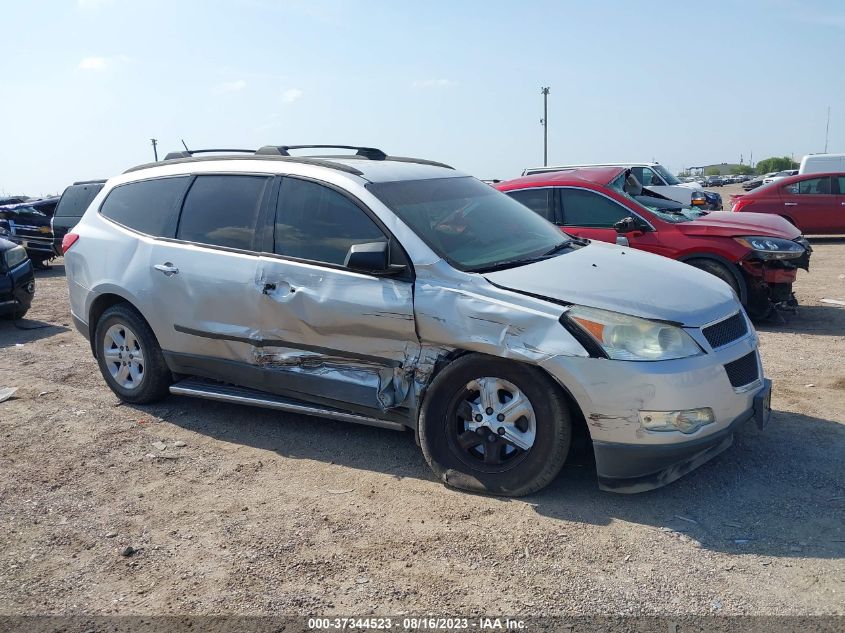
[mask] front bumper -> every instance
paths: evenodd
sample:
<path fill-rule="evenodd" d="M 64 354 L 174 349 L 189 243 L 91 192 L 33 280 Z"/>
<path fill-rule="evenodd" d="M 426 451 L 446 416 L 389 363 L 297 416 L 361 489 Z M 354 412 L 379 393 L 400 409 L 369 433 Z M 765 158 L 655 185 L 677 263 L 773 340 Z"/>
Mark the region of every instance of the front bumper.
<path fill-rule="evenodd" d="M 35 290 L 35 276 L 31 260 L 27 260 L 6 273 L 0 273 L 0 314 L 6 315 L 27 310 L 32 302 Z"/>
<path fill-rule="evenodd" d="M 740 415 L 724 428 L 708 436 L 676 444 L 648 445 L 619 444 L 606 442 L 593 442 L 599 486 L 603 490 L 622 493 L 637 493 L 661 487 L 672 482 L 705 463 L 731 446 L 735 432 L 752 419 L 762 431 L 770 417 L 771 380 L 764 379 L 764 384 L 754 396 L 752 407 Z"/>
<path fill-rule="evenodd" d="M 595 448 L 600 484 L 602 488 L 634 492 L 666 484 L 703 463 L 729 446 L 735 426 L 753 415 L 758 394 L 766 392 L 770 383 L 765 379 L 757 348 L 757 336 L 744 314 L 740 313 L 746 319 L 747 333 L 738 339 L 715 347 L 710 345 L 703 332 L 713 324 L 684 330 L 707 352 L 697 356 L 674 360 L 653 362 L 621 361 L 597 358 L 555 356 L 540 363 L 570 394 L 582 412 Z M 689 434 L 678 431 L 664 432 L 646 430 L 639 421 L 640 411 L 683 411 L 706 407 L 713 411 L 714 421 Z M 645 482 L 611 486 L 610 479 L 629 480 L 646 476 Z M 656 474 L 667 469 L 674 472 Z"/>

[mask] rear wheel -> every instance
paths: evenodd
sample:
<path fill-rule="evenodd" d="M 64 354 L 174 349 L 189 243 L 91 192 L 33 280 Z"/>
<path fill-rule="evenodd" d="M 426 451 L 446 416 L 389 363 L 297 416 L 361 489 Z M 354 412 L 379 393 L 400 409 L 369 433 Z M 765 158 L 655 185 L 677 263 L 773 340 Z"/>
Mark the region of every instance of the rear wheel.
<path fill-rule="evenodd" d="M 137 404 L 156 402 L 168 394 L 171 375 L 151 328 L 136 310 L 127 304 L 118 304 L 107 309 L 101 316 L 96 326 L 95 339 L 98 364 L 105 381 L 115 394 L 124 401 Z"/>
<path fill-rule="evenodd" d="M 492 357 L 469 355 L 454 361 L 435 378 L 425 397 L 420 418 L 420 439 L 424 456 L 437 477 L 452 487 L 478 492 L 510 496 L 530 494 L 549 484 L 564 464 L 571 440 L 572 426 L 568 405 L 558 386 L 542 370 Z"/>

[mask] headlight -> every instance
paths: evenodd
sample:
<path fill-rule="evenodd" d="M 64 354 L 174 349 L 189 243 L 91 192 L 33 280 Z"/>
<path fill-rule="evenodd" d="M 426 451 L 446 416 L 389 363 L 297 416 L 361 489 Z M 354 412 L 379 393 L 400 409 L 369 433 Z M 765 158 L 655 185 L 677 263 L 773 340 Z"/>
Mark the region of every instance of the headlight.
<path fill-rule="evenodd" d="M 691 197 L 691 204 L 694 206 L 707 206 L 707 198 L 704 192 L 694 192 Z"/>
<path fill-rule="evenodd" d="M 23 246 L 16 246 L 4 252 L 2 257 L 5 259 L 6 269 L 10 270 L 27 259 L 27 253 Z"/>
<path fill-rule="evenodd" d="M 758 236 L 747 236 L 734 238 L 737 242 L 752 250 L 757 257 L 765 260 L 788 259 L 797 258 L 803 255 L 805 250 L 803 246 L 796 242 L 784 239 Z"/>
<path fill-rule="evenodd" d="M 563 316 L 570 319 L 601 346 L 609 358 L 619 360 L 646 360 L 650 361 L 676 359 L 703 354 L 702 348 L 682 329 L 676 326 L 618 313 L 582 306 L 572 306 Z"/>

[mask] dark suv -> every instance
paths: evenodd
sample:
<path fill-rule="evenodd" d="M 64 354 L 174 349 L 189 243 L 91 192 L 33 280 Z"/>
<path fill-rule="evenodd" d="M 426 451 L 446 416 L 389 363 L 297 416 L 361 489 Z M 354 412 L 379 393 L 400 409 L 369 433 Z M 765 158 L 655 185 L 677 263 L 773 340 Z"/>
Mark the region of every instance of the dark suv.
<path fill-rule="evenodd" d="M 78 222 L 92 201 L 104 186 L 105 180 L 76 181 L 65 189 L 57 206 L 52 220 L 53 248 L 57 255 L 63 255 L 61 245 L 64 237 Z"/>

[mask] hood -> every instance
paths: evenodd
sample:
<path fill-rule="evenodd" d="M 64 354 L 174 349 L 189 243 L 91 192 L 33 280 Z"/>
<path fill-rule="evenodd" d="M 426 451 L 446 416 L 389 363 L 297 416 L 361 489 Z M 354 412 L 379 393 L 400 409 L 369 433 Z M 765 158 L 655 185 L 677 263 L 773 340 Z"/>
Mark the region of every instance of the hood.
<path fill-rule="evenodd" d="M 700 326 L 731 314 L 740 307 L 732 289 L 724 282 L 708 273 L 664 257 L 625 247 L 594 241 L 587 246 L 540 262 L 484 274 L 488 281 L 511 290 L 556 300 L 628 314 L 645 318 L 676 322 L 688 326 Z"/>
<path fill-rule="evenodd" d="M 778 215 L 759 213 L 736 213 L 717 210 L 690 222 L 674 225 L 683 233 L 689 235 L 719 236 L 728 237 L 753 235 L 780 238 L 793 240 L 801 235 L 800 231 L 788 221 Z"/>

